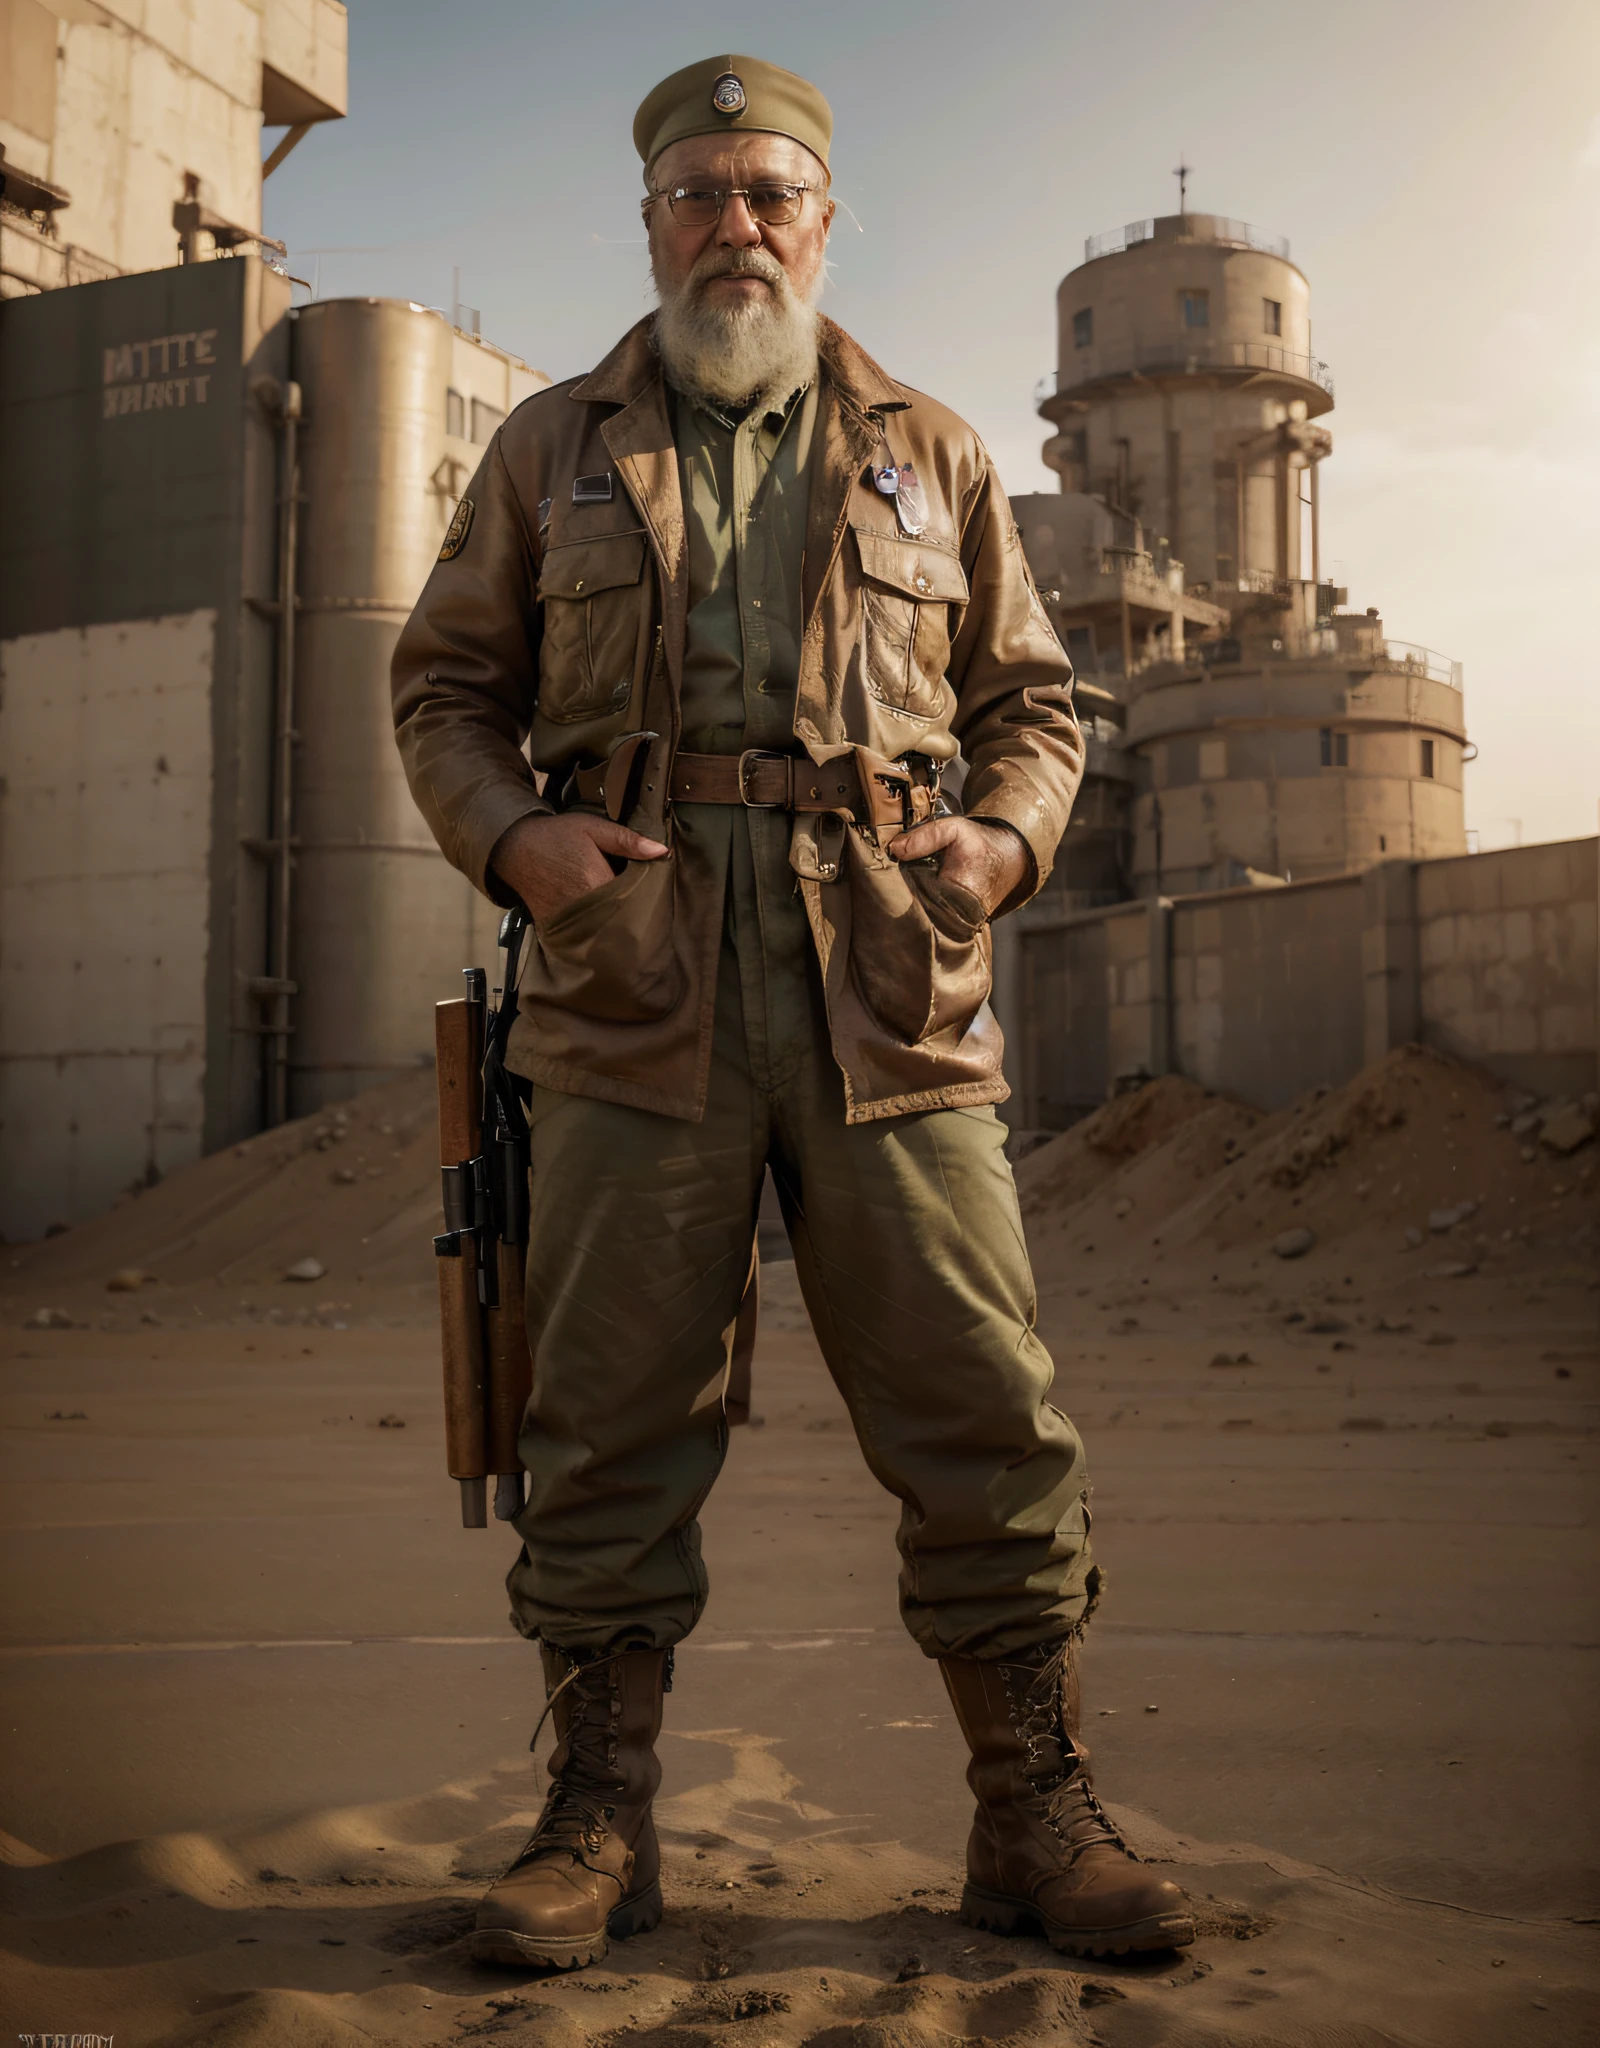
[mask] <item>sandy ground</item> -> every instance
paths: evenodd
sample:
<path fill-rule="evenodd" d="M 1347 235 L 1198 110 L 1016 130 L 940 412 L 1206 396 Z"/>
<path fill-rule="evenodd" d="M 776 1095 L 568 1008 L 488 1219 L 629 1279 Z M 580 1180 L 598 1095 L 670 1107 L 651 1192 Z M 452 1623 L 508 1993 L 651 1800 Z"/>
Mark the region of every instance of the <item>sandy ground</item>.
<path fill-rule="evenodd" d="M 934 1671 L 908 1644 L 894 1612 L 893 1508 L 867 1477 L 784 1265 L 768 1268 L 755 1407 L 704 1518 L 714 1600 L 680 1660 L 663 1743 L 667 1920 L 579 1976 L 546 1980 L 474 1967 L 462 1941 L 477 1893 L 515 1849 L 538 1804 L 525 1744 L 536 1707 L 535 1656 L 505 1628 L 501 1532 L 462 1532 L 442 1469 L 428 1262 L 430 1121 L 420 1079 L 201 1166 L 80 1231 L 2 1256 L 0 1430 L 5 1459 L 4 2028 L 111 2035 L 121 2048 L 167 2044 L 652 2043 L 664 2048 L 923 2048 L 951 2041 L 1509 2048 L 1600 2039 L 1594 1423 L 1599 1396 L 1593 1143 L 1565 1155 L 1500 1122 L 1516 1108 L 1479 1075 L 1414 1054 L 1281 1118 L 1161 1082 L 1026 1158 L 1019 1170 L 1060 1398 L 1088 1436 L 1109 1598 L 1086 1651 L 1086 1720 L 1100 1787 L 1137 1846 L 1191 1890 L 1205 1932 L 1185 1956 L 1068 1967 L 1045 1946 L 965 1930 L 954 1915 L 968 1807 L 960 1745 Z M 1316 1242 L 1290 1260 L 1269 1245 L 1302 1225 Z M 329 1269 L 311 1284 L 278 1277 L 307 1254 Z M 119 1268 L 155 1276 L 107 1293 Z"/>

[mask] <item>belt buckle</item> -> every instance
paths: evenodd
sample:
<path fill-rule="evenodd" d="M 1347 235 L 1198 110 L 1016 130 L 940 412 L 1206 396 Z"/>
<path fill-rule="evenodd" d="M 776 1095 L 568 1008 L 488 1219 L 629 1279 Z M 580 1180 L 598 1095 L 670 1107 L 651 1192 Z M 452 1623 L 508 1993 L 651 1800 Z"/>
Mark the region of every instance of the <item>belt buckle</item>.
<path fill-rule="evenodd" d="M 777 751 L 749 748 L 740 753 L 737 763 L 737 781 L 740 802 L 747 808 L 758 808 L 783 810 L 792 807 L 784 801 L 763 803 L 753 800 L 748 793 L 748 783 L 749 771 L 746 764 L 755 761 L 768 760 L 786 763 L 792 758 Z M 792 785 L 792 769 L 790 775 Z"/>

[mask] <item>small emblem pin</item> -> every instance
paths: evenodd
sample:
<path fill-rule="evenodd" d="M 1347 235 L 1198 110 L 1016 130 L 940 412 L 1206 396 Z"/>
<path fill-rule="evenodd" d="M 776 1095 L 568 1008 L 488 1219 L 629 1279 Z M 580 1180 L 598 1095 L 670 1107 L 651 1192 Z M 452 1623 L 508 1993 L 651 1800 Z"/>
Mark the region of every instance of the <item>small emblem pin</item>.
<path fill-rule="evenodd" d="M 719 113 L 732 117 L 744 111 L 747 104 L 747 96 L 741 80 L 734 73 L 723 73 L 715 82 L 712 91 L 712 104 Z"/>
<path fill-rule="evenodd" d="M 918 538 L 926 531 L 929 521 L 929 512 L 926 494 L 912 463 L 907 461 L 899 466 L 898 486 L 895 496 L 896 511 L 902 531 L 909 537 Z"/>
<path fill-rule="evenodd" d="M 459 555 L 466 543 L 474 515 L 474 504 L 470 498 L 462 497 L 458 503 L 448 527 L 438 557 L 439 562 L 449 561 Z"/>
<path fill-rule="evenodd" d="M 577 506 L 612 502 L 613 494 L 613 479 L 610 472 L 576 478 L 572 488 L 572 505 Z"/>

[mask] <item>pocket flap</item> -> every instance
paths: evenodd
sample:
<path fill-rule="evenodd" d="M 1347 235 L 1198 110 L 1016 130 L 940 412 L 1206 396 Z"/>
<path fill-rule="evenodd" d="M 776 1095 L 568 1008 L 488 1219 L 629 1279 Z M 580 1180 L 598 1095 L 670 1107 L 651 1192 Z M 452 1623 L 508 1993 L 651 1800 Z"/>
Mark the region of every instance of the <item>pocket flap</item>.
<path fill-rule="evenodd" d="M 923 540 L 899 536 L 875 528 L 856 526 L 854 530 L 864 573 L 871 580 L 882 583 L 914 599 L 964 604 L 970 593 L 963 567 L 954 555 Z"/>
<path fill-rule="evenodd" d="M 537 590 L 538 598 L 586 599 L 601 591 L 637 583 L 642 573 L 647 539 L 642 528 L 631 531 L 568 542 L 551 547 L 544 557 Z"/>

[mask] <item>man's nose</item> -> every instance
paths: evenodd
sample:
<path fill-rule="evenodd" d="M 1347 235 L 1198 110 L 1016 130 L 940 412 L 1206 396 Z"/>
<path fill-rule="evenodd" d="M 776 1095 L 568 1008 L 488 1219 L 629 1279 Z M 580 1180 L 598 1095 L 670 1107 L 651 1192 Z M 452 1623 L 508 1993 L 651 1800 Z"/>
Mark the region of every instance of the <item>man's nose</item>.
<path fill-rule="evenodd" d="M 731 192 L 726 200 L 718 224 L 717 240 L 720 245 L 741 248 L 759 247 L 763 240 L 761 227 L 752 214 L 746 197 L 743 193 Z"/>

